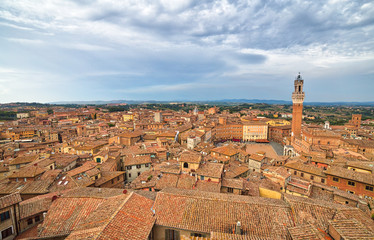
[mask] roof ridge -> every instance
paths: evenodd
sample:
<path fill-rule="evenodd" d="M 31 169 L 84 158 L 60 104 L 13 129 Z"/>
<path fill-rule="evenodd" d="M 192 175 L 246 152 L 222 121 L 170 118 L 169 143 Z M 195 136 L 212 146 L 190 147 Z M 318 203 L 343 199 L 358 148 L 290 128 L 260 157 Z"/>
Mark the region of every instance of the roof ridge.
<path fill-rule="evenodd" d="M 95 239 L 98 239 L 101 235 L 107 226 L 112 222 L 114 218 L 122 208 L 132 196 L 134 193 L 135 192 L 130 192 L 129 196 L 127 196 L 125 200 L 120 205 L 117 209 L 112 215 L 109 219 L 109 221 L 107 221 L 107 223 L 103 225 L 100 233 Z M 108 202 L 108 199 L 107 200 Z"/>

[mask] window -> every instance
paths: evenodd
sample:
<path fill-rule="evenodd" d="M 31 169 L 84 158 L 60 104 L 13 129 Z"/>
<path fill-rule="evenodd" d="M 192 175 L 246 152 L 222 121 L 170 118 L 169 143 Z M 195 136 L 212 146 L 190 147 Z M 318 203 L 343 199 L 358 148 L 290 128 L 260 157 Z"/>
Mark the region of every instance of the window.
<path fill-rule="evenodd" d="M 354 194 L 354 192 L 352 191 L 346 191 L 349 193 Z"/>
<path fill-rule="evenodd" d="M 200 176 L 200 179 L 203 180 L 204 180 L 204 176 Z"/>
<path fill-rule="evenodd" d="M 111 183 L 114 184 L 114 180 L 112 178 Z"/>
<path fill-rule="evenodd" d="M 131 170 L 132 168 L 132 166 L 127 166 L 127 168 L 126 166 L 127 170 Z"/>
<path fill-rule="evenodd" d="M 40 216 L 38 214 L 35 218 L 35 222 L 39 222 L 40 220 Z"/>
<path fill-rule="evenodd" d="M 130 174 L 129 172 L 128 177 L 131 178 L 131 173 Z"/>
<path fill-rule="evenodd" d="M 228 187 L 228 190 L 226 190 L 230 193 L 233 193 L 233 188 Z"/>
<path fill-rule="evenodd" d="M 121 180 L 120 179 L 119 175 L 117 178 L 117 181 Z"/>
<path fill-rule="evenodd" d="M 13 228 L 11 227 L 8 228 L 2 231 L 1 232 L 2 239 L 6 239 L 5 238 L 12 235 L 13 233 Z"/>
<path fill-rule="evenodd" d="M 294 175 L 297 175 L 297 171 L 294 171 Z"/>
<path fill-rule="evenodd" d="M 321 183 L 325 183 L 325 179 L 321 179 Z"/>
<path fill-rule="evenodd" d="M 179 231 L 170 229 L 166 229 L 165 232 L 165 240 L 180 240 L 180 235 Z"/>
<path fill-rule="evenodd" d="M 191 233 L 191 237 L 204 237 L 206 236 L 200 233 Z"/>
<path fill-rule="evenodd" d="M 1 213 L 0 216 L 1 221 L 4 221 L 10 218 L 10 212 L 8 211 Z"/>
<path fill-rule="evenodd" d="M 137 175 L 138 176 L 142 173 L 140 172 L 138 172 Z"/>
<path fill-rule="evenodd" d="M 145 167 L 149 167 L 149 166 L 148 162 L 146 165 L 145 163 Z"/>
<path fill-rule="evenodd" d="M 137 169 L 140 169 L 141 167 L 141 165 L 136 165 Z"/>
<path fill-rule="evenodd" d="M 310 179 L 313 180 L 314 180 L 314 176 L 310 176 Z"/>
<path fill-rule="evenodd" d="M 355 182 L 351 181 L 348 181 L 348 185 L 353 186 L 355 186 Z"/>
<path fill-rule="evenodd" d="M 373 186 L 366 185 L 365 188 L 365 190 L 369 191 L 373 191 Z"/>
<path fill-rule="evenodd" d="M 338 182 L 339 182 L 339 178 L 337 177 L 333 177 L 333 181 Z"/>
<path fill-rule="evenodd" d="M 302 176 L 300 177 L 304 177 L 304 173 L 299 174 Z"/>
<path fill-rule="evenodd" d="M 20 169 L 20 164 L 17 164 L 16 167 L 16 169 Z"/>
<path fill-rule="evenodd" d="M 96 158 L 96 162 L 99 163 L 101 163 L 101 158 L 97 157 L 99 158 Z"/>
<path fill-rule="evenodd" d="M 33 224 L 33 219 L 31 218 L 30 217 L 27 221 L 28 226 L 29 225 Z"/>
<path fill-rule="evenodd" d="M 186 162 L 183 163 L 183 168 L 188 168 L 188 163 Z"/>

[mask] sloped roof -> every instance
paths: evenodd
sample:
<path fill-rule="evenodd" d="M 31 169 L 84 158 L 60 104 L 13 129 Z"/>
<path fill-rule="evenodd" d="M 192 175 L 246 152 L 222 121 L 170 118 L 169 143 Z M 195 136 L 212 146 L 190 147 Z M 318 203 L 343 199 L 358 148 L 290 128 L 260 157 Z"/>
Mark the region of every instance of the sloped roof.
<path fill-rule="evenodd" d="M 14 194 L 7 195 L 3 197 L 0 198 L 0 209 L 2 209 L 10 206 L 20 202 L 22 201 L 21 197 L 19 193 L 12 193 Z"/>

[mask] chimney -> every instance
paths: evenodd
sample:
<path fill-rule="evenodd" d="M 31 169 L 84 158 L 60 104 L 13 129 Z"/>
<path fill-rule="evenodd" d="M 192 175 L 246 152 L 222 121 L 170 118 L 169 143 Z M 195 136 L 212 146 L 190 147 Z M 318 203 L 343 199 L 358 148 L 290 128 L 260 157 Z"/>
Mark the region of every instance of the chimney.
<path fill-rule="evenodd" d="M 237 221 L 235 229 L 235 234 L 237 234 L 241 235 L 241 225 L 240 221 Z"/>

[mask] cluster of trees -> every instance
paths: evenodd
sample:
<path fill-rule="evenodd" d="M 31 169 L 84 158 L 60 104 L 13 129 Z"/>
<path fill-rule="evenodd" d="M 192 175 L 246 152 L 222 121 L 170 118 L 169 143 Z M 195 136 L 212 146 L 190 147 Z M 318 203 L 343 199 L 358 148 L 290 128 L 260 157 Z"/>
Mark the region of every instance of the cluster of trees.
<path fill-rule="evenodd" d="M 17 118 L 17 114 L 16 112 L 0 111 L 0 120 L 15 120 Z"/>

